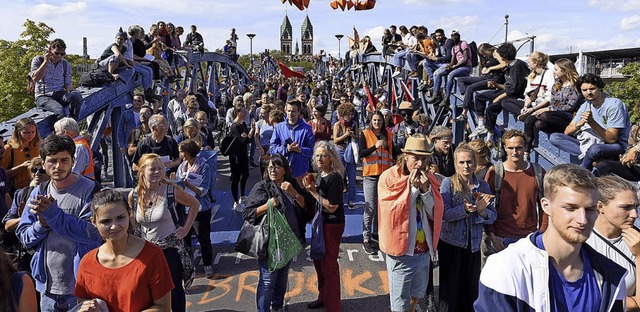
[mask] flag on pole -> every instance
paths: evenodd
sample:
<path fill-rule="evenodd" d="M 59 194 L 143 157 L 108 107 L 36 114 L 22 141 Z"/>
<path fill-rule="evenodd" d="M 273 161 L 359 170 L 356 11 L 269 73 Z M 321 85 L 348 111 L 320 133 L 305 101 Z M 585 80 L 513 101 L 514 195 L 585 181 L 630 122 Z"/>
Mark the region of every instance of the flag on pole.
<path fill-rule="evenodd" d="M 368 104 L 371 108 L 372 111 L 375 111 L 376 107 L 376 106 L 378 103 L 378 99 L 373 96 L 372 97 L 371 91 L 367 83 L 365 82 L 363 83 L 364 87 L 364 91 L 365 90 L 368 102 Z"/>
<path fill-rule="evenodd" d="M 405 100 L 411 102 L 415 101 L 414 100 L 414 98 L 411 93 L 406 84 L 402 81 L 400 81 L 403 92 L 405 96 Z"/>
<path fill-rule="evenodd" d="M 295 77 L 300 78 L 306 78 L 306 76 L 302 73 L 295 71 L 294 71 L 288 67 L 283 63 L 281 61 L 277 60 L 277 62 L 280 68 L 283 73 L 283 75 L 287 78 Z"/>

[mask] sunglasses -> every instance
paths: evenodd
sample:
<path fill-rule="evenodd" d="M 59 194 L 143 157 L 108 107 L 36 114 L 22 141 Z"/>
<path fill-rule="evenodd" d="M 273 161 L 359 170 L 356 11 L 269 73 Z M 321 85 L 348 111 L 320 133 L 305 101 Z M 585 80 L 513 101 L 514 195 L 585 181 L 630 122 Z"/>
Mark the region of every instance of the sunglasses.
<path fill-rule="evenodd" d="M 31 168 L 31 173 L 35 174 L 37 173 L 42 175 L 46 174 L 46 173 L 45 169 L 41 168 L 39 168 L 33 167 L 35 168 Z"/>
<path fill-rule="evenodd" d="M 64 56 L 67 54 L 64 52 L 54 52 L 52 53 L 58 56 Z"/>

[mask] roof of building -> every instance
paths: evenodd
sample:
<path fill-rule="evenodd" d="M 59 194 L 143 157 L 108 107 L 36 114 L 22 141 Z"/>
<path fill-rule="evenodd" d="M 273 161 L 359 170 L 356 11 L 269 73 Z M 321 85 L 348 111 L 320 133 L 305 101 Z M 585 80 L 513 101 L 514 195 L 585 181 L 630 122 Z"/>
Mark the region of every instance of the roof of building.
<path fill-rule="evenodd" d="M 301 27 L 301 38 L 304 38 L 304 34 L 307 29 L 310 33 L 313 38 L 313 27 L 310 20 L 308 15 L 307 15 L 304 20 Z"/>
<path fill-rule="evenodd" d="M 625 59 L 640 60 L 640 48 L 625 48 L 623 49 L 607 50 L 597 51 L 581 52 L 585 55 L 592 57 L 597 61 L 609 62 L 610 61 L 619 61 Z M 550 55 L 549 58 L 552 63 L 561 58 L 566 58 L 571 60 L 575 62 L 577 60 L 579 53 L 569 53 L 565 54 Z"/>
<path fill-rule="evenodd" d="M 281 25 L 280 30 L 280 34 L 281 38 L 283 34 L 286 30 L 290 35 L 292 32 L 292 26 L 289 19 L 287 15 L 285 15 L 285 17 Z"/>

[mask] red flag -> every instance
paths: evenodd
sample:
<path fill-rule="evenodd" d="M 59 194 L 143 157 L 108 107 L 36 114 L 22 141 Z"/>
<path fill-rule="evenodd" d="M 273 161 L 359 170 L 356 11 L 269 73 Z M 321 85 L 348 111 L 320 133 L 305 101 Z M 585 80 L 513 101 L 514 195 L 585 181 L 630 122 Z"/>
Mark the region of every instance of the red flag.
<path fill-rule="evenodd" d="M 364 83 L 364 89 L 366 93 L 368 101 L 368 105 L 370 106 L 372 111 L 374 111 L 376 110 L 376 106 L 378 102 L 377 98 L 373 97 L 371 93 L 371 91 L 367 83 Z"/>
<path fill-rule="evenodd" d="M 415 101 L 411 93 L 404 82 L 403 81 L 399 81 L 401 82 L 401 86 L 403 90 L 405 96 L 405 100 L 411 102 Z"/>
<path fill-rule="evenodd" d="M 359 34 L 357 30 L 354 25 L 353 29 L 354 33 L 354 40 L 357 45 L 359 45 L 360 39 Z"/>
<path fill-rule="evenodd" d="M 306 76 L 302 73 L 295 71 L 292 70 L 283 63 L 282 62 L 278 60 L 277 62 L 280 68 L 283 73 L 283 75 L 287 78 L 295 77 L 300 78 L 306 78 Z"/>

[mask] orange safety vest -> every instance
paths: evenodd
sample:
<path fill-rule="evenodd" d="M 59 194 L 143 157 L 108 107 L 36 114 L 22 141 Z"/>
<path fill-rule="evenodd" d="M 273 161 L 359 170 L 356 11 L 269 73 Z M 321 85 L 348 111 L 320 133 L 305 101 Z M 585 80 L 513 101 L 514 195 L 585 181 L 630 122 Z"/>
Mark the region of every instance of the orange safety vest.
<path fill-rule="evenodd" d="M 93 180 L 95 180 L 94 173 L 94 163 L 92 149 L 83 137 L 75 137 L 74 140 L 77 149 L 79 145 L 82 145 L 88 150 L 89 154 L 89 163 L 87 167 L 81 172 L 81 174 Z"/>
<path fill-rule="evenodd" d="M 380 148 L 376 149 L 373 153 L 368 156 L 363 158 L 362 163 L 363 176 L 377 176 L 387 169 L 393 166 L 392 146 L 391 137 L 391 132 L 387 130 L 387 149 Z M 374 146 L 378 139 L 372 130 L 367 129 L 362 131 L 366 141 L 366 146 L 370 147 Z"/>

